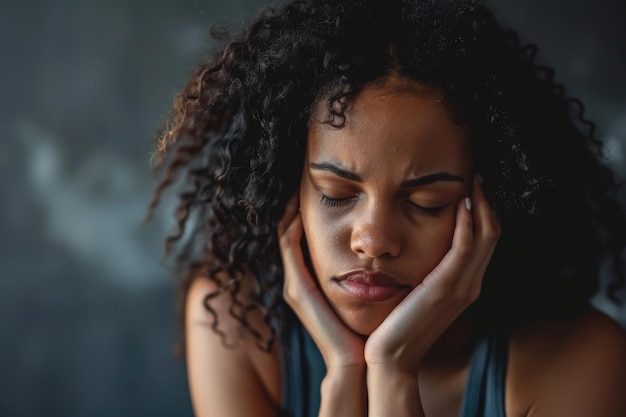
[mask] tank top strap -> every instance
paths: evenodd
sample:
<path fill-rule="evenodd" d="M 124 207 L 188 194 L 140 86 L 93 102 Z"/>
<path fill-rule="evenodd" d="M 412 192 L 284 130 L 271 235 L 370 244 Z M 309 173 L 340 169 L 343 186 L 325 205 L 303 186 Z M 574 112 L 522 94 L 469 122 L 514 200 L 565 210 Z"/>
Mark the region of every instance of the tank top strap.
<path fill-rule="evenodd" d="M 505 402 L 504 397 L 508 350 L 508 336 L 501 333 L 495 333 L 483 339 L 475 347 L 465 388 L 461 417 L 505 417 Z"/>
<path fill-rule="evenodd" d="M 282 379 L 282 417 L 314 417 L 318 415 L 320 402 L 320 385 L 326 373 L 326 367 L 320 352 L 311 337 L 290 308 L 285 306 L 280 350 Z M 467 379 L 462 406 L 461 417 L 506 417 L 504 395 L 509 337 L 500 333 L 495 333 L 479 341 L 474 350 Z"/>

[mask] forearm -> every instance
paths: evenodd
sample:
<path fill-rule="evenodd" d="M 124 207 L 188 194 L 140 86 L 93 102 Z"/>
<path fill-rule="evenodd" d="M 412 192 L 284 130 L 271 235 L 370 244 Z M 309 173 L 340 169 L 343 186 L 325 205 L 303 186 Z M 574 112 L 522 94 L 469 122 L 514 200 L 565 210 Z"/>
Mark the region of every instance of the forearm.
<path fill-rule="evenodd" d="M 338 416 L 347 417 L 365 417 L 367 412 L 367 396 L 365 378 L 366 371 L 364 366 L 362 367 L 357 366 L 346 368 L 333 368 L 329 369 L 321 385 L 321 400 L 319 417 L 334 417 Z"/>
<path fill-rule="evenodd" d="M 417 376 L 399 369 L 386 365 L 367 366 L 368 417 L 423 417 L 423 412 L 419 395 L 418 380 Z"/>

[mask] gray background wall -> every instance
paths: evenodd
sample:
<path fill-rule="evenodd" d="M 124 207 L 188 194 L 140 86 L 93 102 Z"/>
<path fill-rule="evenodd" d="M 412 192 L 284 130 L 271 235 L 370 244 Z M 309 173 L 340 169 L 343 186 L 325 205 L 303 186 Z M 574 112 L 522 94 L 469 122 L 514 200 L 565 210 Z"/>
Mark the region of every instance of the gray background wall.
<path fill-rule="evenodd" d="M 0 8 L 0 416 L 191 416 L 183 363 L 170 353 L 177 336 L 173 322 L 174 290 L 172 279 L 159 264 L 162 237 L 172 227 L 168 200 L 153 224 L 143 228 L 141 221 L 153 187 L 149 166 L 150 143 L 164 116 L 173 95 L 199 57 L 212 46 L 206 31 L 211 23 L 224 22 L 234 27 L 267 1 L 155 0 L 68 0 L 13 2 L 2 0 Z M 607 156 L 624 179 L 626 150 L 626 28 L 626 8 L 620 0 L 549 1 L 491 0 L 508 22 L 520 29 L 524 39 L 540 44 L 543 62 L 553 65 L 569 93 L 586 101 L 590 117 L 600 124 L 600 135 L 608 144 Z M 597 302 L 622 323 L 626 323 L 625 311 L 611 308 L 600 297 Z"/>

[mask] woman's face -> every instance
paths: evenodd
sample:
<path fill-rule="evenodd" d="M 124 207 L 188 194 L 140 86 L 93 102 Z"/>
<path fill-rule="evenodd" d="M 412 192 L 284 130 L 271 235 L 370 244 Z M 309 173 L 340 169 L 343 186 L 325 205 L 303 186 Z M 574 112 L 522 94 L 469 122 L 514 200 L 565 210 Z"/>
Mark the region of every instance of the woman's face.
<path fill-rule="evenodd" d="M 368 85 L 354 98 L 348 101 L 345 125 L 339 129 L 321 121 L 325 119 L 325 103 L 320 104 L 311 119 L 300 193 L 300 205 L 305 235 L 313 269 L 321 289 L 332 307 L 346 325 L 359 334 L 369 335 L 403 299 L 440 261 L 450 247 L 455 226 L 456 207 L 460 200 L 469 195 L 473 171 L 470 143 L 467 131 L 454 121 L 434 91 L 418 84 L 391 80 L 382 85 Z"/>

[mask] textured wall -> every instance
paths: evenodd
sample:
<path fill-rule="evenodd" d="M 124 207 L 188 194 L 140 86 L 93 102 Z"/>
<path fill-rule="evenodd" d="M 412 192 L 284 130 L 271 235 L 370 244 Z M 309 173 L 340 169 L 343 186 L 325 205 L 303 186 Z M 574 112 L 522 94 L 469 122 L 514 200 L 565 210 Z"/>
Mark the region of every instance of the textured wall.
<path fill-rule="evenodd" d="M 149 166 L 150 143 L 175 92 L 192 66 L 211 45 L 206 30 L 212 22 L 225 22 L 234 26 L 264 1 L 154 0 L 123 1 L 119 0 L 31 0 L 27 2 L 0 2 L 0 193 L 0 416 L 191 416 L 183 363 L 173 357 L 170 350 L 176 338 L 173 316 L 174 289 L 168 273 L 158 264 L 163 233 L 171 228 L 166 205 L 152 225 L 140 225 L 152 188 Z M 609 157 L 623 176 L 626 136 L 626 33 L 622 24 L 626 15 L 622 2 L 603 0 L 566 1 L 492 0 L 509 22 L 522 30 L 523 37 L 540 45 L 544 61 L 554 66 L 569 92 L 587 102 L 590 117 L 600 123 L 600 136 L 609 143 Z M 624 322 L 623 311 L 606 308 Z"/>

